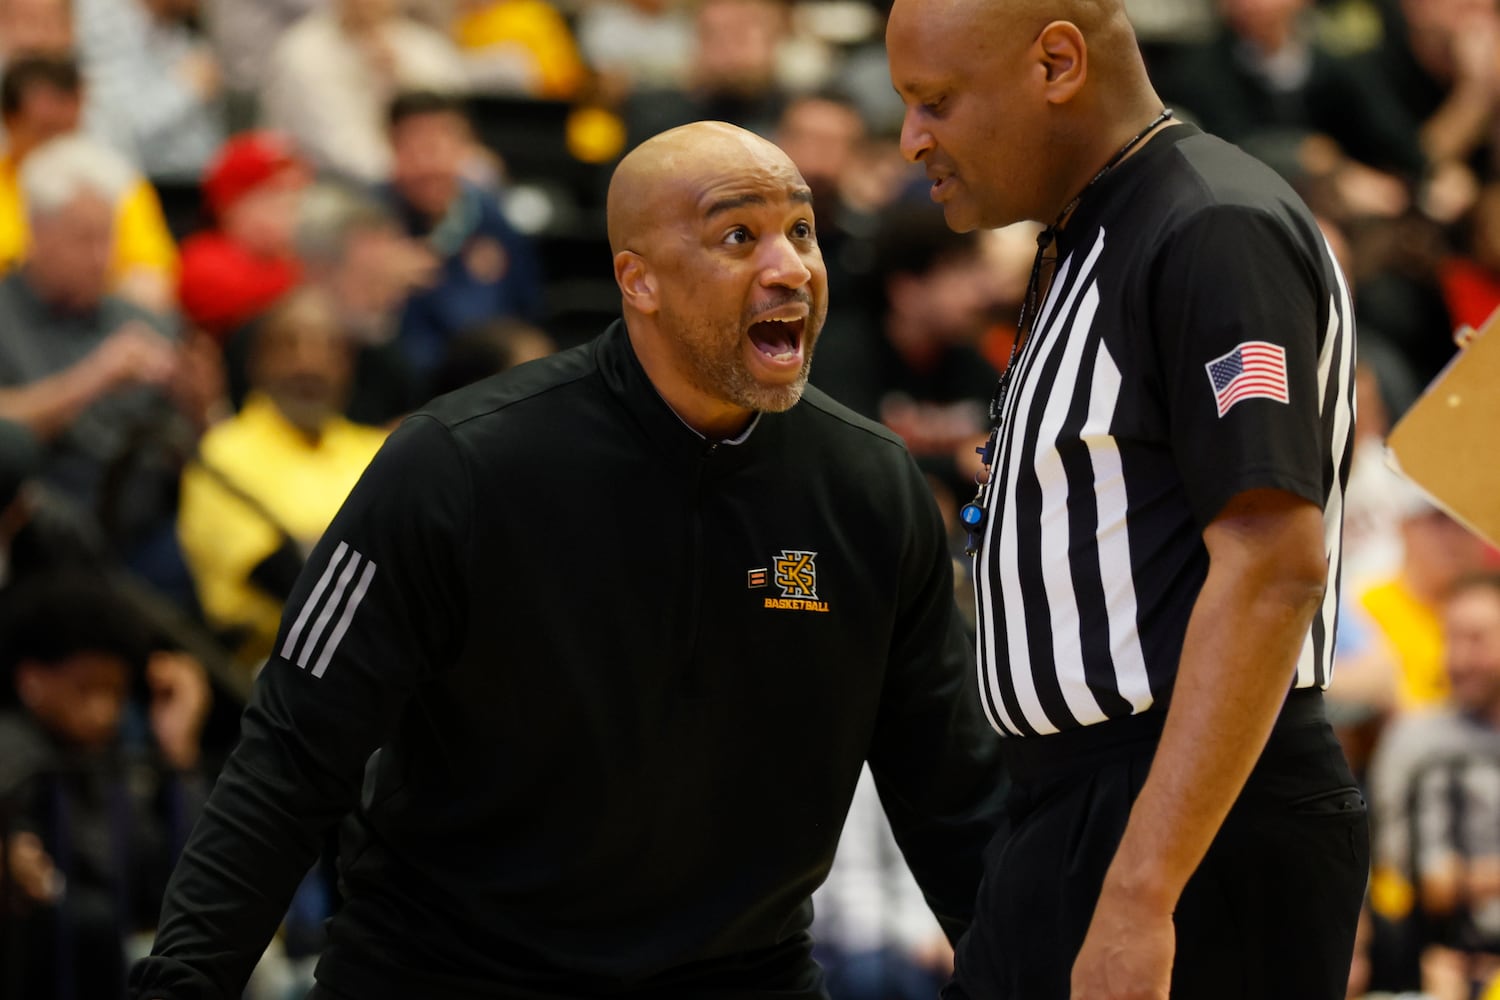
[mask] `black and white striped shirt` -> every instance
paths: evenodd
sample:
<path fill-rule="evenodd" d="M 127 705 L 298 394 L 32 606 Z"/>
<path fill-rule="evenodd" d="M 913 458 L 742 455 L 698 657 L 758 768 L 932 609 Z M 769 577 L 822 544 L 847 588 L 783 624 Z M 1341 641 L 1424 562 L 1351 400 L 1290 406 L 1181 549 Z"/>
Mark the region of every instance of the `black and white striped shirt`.
<path fill-rule="evenodd" d="M 1145 711 L 1170 692 L 1191 611 L 1208 569 L 1202 532 L 1231 497 L 1250 488 L 1277 488 L 1316 502 L 1323 510 L 1330 585 L 1297 664 L 1296 687 L 1327 686 L 1331 673 L 1344 489 L 1352 451 L 1354 335 L 1349 291 L 1311 214 L 1284 181 L 1238 149 L 1185 124 L 1165 129 L 1091 189 L 1058 239 L 1056 273 L 1017 361 L 982 501 L 986 514 L 976 567 L 979 679 L 991 725 L 1004 734 L 1043 735 Z"/>

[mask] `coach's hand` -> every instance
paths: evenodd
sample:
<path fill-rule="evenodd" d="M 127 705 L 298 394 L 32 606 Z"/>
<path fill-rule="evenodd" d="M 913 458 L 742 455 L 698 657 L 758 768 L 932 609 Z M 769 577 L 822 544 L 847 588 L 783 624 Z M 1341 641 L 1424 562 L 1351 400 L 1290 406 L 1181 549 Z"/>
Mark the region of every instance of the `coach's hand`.
<path fill-rule="evenodd" d="M 1070 1000 L 1168 1000 L 1175 945 L 1175 932 L 1170 908 L 1153 904 L 1122 890 L 1112 889 L 1107 882 L 1098 901 L 1089 929 L 1072 970 Z"/>

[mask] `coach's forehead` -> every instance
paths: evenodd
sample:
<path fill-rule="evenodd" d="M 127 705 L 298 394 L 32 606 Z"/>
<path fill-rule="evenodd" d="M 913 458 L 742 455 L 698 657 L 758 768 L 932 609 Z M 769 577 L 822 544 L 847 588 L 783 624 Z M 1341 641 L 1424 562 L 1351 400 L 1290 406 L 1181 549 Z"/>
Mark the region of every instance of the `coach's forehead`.
<path fill-rule="evenodd" d="M 726 198 L 785 195 L 806 187 L 799 173 L 785 153 L 766 140 L 746 130 L 721 122 L 698 122 L 662 133 L 633 150 L 618 166 L 610 186 L 607 209 L 611 246 L 616 253 L 626 248 L 653 227 L 665 223 L 704 216 Z"/>

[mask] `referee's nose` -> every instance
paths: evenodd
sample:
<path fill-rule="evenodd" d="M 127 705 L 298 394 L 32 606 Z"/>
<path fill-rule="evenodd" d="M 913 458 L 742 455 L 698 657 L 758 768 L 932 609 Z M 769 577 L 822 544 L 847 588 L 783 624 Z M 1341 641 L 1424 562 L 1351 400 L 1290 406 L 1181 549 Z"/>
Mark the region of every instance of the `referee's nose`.
<path fill-rule="evenodd" d="M 930 131 L 922 121 L 924 110 L 921 105 L 909 106 L 904 111 L 900 135 L 900 148 L 905 160 L 914 163 L 921 162 L 931 151 L 936 146 Z"/>

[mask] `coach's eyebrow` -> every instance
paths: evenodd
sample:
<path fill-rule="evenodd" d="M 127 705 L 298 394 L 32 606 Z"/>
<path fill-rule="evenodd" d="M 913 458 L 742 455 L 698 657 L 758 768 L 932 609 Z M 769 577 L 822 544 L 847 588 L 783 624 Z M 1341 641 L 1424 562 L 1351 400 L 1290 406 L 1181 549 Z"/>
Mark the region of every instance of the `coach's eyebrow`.
<path fill-rule="evenodd" d="M 722 198 L 710 204 L 704 214 L 704 219 L 710 219 L 721 213 L 752 205 L 762 206 L 767 204 L 767 200 L 762 194 L 747 193 Z M 812 205 L 813 198 L 811 190 L 805 187 L 791 188 L 787 193 L 790 201 Z"/>
<path fill-rule="evenodd" d="M 765 205 L 767 202 L 764 196 L 757 194 L 743 194 L 722 198 L 710 204 L 704 214 L 705 219 L 710 219 L 719 214 L 736 209 L 752 205 Z"/>

